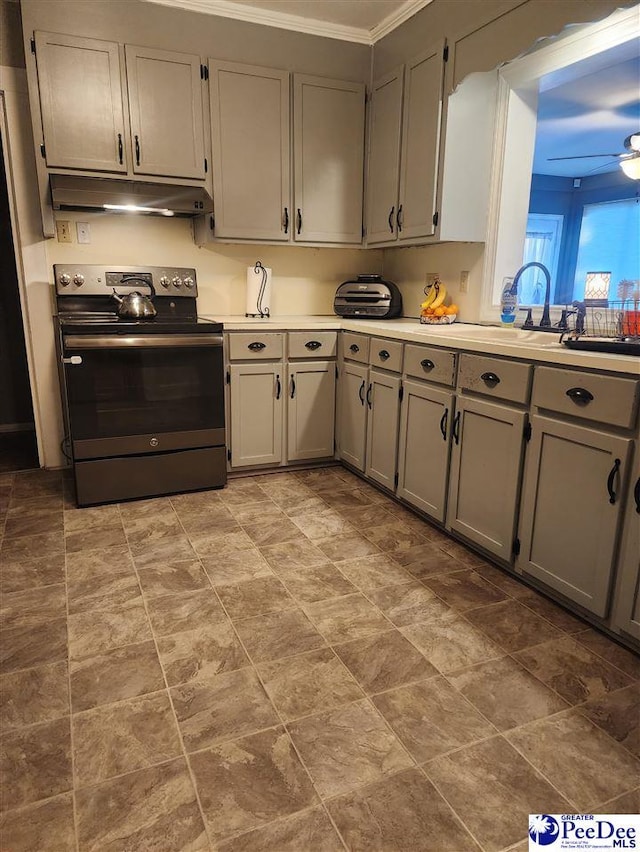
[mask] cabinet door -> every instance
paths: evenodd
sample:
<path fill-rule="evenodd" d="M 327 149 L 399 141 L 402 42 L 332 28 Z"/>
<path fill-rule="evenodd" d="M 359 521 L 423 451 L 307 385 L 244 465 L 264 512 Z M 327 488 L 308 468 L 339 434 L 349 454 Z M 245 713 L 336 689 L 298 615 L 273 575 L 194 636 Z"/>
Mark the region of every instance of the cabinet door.
<path fill-rule="evenodd" d="M 640 640 L 640 446 L 636 446 L 635 470 L 631 480 L 630 485 L 618 572 L 618 583 L 615 608 L 612 619 L 612 626 Z"/>
<path fill-rule="evenodd" d="M 442 523 L 445 518 L 445 513 L 450 453 L 450 435 L 453 413 L 453 393 L 437 389 L 419 382 L 405 381 L 403 387 L 403 398 L 401 408 L 398 459 L 398 482 L 397 495 Z"/>
<path fill-rule="evenodd" d="M 282 363 L 255 363 L 244 365 L 234 365 L 230 367 L 231 468 L 280 463 L 282 459 L 283 401 L 284 395 L 284 367 Z"/>
<path fill-rule="evenodd" d="M 288 452 L 287 456 L 289 461 L 332 457 L 334 453 L 335 381 L 335 362 L 315 362 L 291 364 L 288 369 Z"/>
<path fill-rule="evenodd" d="M 367 243 L 372 244 L 394 240 L 397 236 L 397 214 L 402 114 L 402 92 L 404 68 L 399 68 L 384 77 L 373 85 L 370 109 L 370 141 L 367 185 L 366 189 L 367 205 Z"/>
<path fill-rule="evenodd" d="M 338 450 L 340 458 L 360 471 L 364 471 L 365 465 L 366 434 L 367 418 L 366 397 L 368 373 L 368 368 L 349 362 L 344 362 L 340 369 L 339 376 L 339 423 Z"/>
<path fill-rule="evenodd" d="M 289 72 L 234 63 L 209 60 L 213 140 L 213 176 L 216 213 L 215 230 L 217 236 L 224 237 L 289 241 L 292 228 L 290 200 Z"/>
<path fill-rule="evenodd" d="M 620 489 L 625 480 L 630 441 L 597 430 L 535 416 L 532 420 L 532 440 L 527 465 L 523 497 L 520 565 L 524 573 L 531 575 L 600 617 L 606 614 L 616 549 L 621 504 Z"/>
<path fill-rule="evenodd" d="M 390 490 L 394 490 L 397 458 L 397 445 L 400 403 L 399 396 L 401 381 L 399 376 L 371 369 L 366 399 L 368 407 L 367 426 L 367 448 L 365 474 L 369 477 Z"/>
<path fill-rule="evenodd" d="M 294 75 L 294 240 L 333 243 L 362 243 L 362 213 L 365 91 L 363 84 L 299 75 Z"/>
<path fill-rule="evenodd" d="M 444 41 L 411 62 L 406 66 L 404 99 L 398 223 L 399 239 L 404 240 L 435 234 L 434 216 L 435 212 L 444 67 L 443 58 Z"/>
<path fill-rule="evenodd" d="M 202 88 L 199 57 L 192 55 L 126 45 L 125 49 L 133 152 L 133 171 L 140 174 L 205 179 L 204 155 L 204 132 L 202 102 Z"/>
<path fill-rule="evenodd" d="M 125 129 L 124 124 L 119 49 L 116 43 L 36 31 L 35 35 L 38 78 L 47 166 L 123 173 L 127 171 L 124 140 Z"/>
<path fill-rule="evenodd" d="M 453 426 L 453 439 L 447 526 L 505 561 L 511 561 L 515 532 L 522 466 L 523 436 L 526 414 L 508 407 L 458 396 Z"/>

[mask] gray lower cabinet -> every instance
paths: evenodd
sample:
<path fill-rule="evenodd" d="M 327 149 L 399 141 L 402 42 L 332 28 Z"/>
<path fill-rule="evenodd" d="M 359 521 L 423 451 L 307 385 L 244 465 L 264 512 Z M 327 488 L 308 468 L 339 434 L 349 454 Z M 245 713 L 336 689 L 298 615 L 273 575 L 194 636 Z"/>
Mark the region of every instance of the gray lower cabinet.
<path fill-rule="evenodd" d="M 439 389 L 422 382 L 404 380 L 400 419 L 398 462 L 398 479 L 397 496 L 441 522 L 445 519 L 450 453 L 450 435 L 454 406 L 454 392 Z"/>
<path fill-rule="evenodd" d="M 634 471 L 630 484 L 618 571 L 618 586 L 612 616 L 612 627 L 640 641 L 640 446 L 636 446 Z"/>
<path fill-rule="evenodd" d="M 282 450 L 283 409 L 285 388 L 284 366 L 282 362 L 261 362 L 248 364 L 231 365 L 229 369 L 230 381 L 230 402 L 231 466 L 237 468 L 281 463 L 283 455 Z"/>
<path fill-rule="evenodd" d="M 399 423 L 400 403 L 399 397 L 401 384 L 400 376 L 371 368 L 369 375 L 369 383 L 366 395 L 367 411 L 367 430 L 365 475 L 393 492 L 395 488 L 395 482 L 397 455 L 397 440 Z"/>
<path fill-rule="evenodd" d="M 520 567 L 524 573 L 534 577 L 594 614 L 603 617 L 607 614 L 616 553 L 622 498 L 621 489 L 626 480 L 631 441 L 599 430 L 534 415 L 532 419 L 532 439 L 526 468 L 523 494 Z"/>
<path fill-rule="evenodd" d="M 335 383 L 336 366 L 334 361 L 310 361 L 312 362 L 290 363 L 288 367 L 287 432 L 287 457 L 288 461 L 328 458 L 334 455 Z"/>
<path fill-rule="evenodd" d="M 491 402 L 459 396 L 452 429 L 453 437 L 447 522 L 448 527 L 506 562 L 511 561 L 516 527 L 524 441 L 523 432 L 527 417 L 525 412 Z"/>
<path fill-rule="evenodd" d="M 338 407 L 339 411 L 338 426 L 338 453 L 340 458 L 358 470 L 364 471 L 365 465 L 367 417 L 366 394 L 368 383 L 368 366 L 346 361 L 340 367 Z"/>

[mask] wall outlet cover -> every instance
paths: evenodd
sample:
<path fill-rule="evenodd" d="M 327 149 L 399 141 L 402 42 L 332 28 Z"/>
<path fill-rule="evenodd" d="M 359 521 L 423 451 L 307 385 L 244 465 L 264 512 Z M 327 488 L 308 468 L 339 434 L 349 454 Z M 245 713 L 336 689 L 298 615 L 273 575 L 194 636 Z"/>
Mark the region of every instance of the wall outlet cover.
<path fill-rule="evenodd" d="M 69 220 L 56 220 L 56 229 L 57 241 L 61 243 L 69 243 L 73 242 L 70 224 Z"/>
<path fill-rule="evenodd" d="M 77 242 L 80 244 L 90 244 L 91 242 L 90 224 L 83 222 L 76 222 Z"/>
<path fill-rule="evenodd" d="M 426 275 L 426 283 L 427 287 L 432 286 L 439 278 L 439 273 L 432 273 L 428 272 Z"/>
<path fill-rule="evenodd" d="M 464 270 L 460 272 L 460 283 L 459 285 L 461 293 L 467 293 L 469 285 L 469 271 Z"/>

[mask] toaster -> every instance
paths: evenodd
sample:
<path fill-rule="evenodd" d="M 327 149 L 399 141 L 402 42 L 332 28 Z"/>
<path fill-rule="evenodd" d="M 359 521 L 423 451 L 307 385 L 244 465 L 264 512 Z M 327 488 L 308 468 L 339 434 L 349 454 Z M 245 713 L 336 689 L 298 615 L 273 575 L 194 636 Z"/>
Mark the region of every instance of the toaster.
<path fill-rule="evenodd" d="M 400 316 L 402 312 L 402 296 L 397 286 L 392 282 L 384 280 L 380 275 L 369 274 L 367 275 L 358 275 L 356 279 L 344 282 L 337 289 L 334 300 L 334 312 L 339 316 L 378 319 L 388 319 Z"/>

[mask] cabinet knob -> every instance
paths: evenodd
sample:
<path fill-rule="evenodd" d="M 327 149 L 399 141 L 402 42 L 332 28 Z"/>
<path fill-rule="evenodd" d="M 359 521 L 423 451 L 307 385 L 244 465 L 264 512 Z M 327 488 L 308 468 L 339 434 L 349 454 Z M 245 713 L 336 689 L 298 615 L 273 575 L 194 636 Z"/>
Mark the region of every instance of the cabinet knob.
<path fill-rule="evenodd" d="M 426 370 L 432 370 L 435 366 L 434 362 L 432 360 L 428 359 L 423 359 L 420 363 L 422 367 Z"/>
<path fill-rule="evenodd" d="M 349 348 L 351 352 L 355 354 L 356 353 L 360 351 L 360 349 L 358 345 L 354 343 L 355 344 L 351 344 Z"/>
<path fill-rule="evenodd" d="M 379 351 L 379 356 L 381 360 L 385 361 L 389 359 L 390 355 L 388 351 L 383 349 Z"/>
<path fill-rule="evenodd" d="M 480 378 L 490 387 L 494 387 L 500 383 L 500 378 L 495 373 L 491 372 L 484 372 Z"/>
<path fill-rule="evenodd" d="M 255 342 L 250 343 L 247 348 L 252 351 L 261 351 L 266 348 L 266 344 L 262 342 L 258 341 L 253 341 Z"/>
<path fill-rule="evenodd" d="M 574 387 L 566 390 L 566 395 L 576 403 L 576 404 L 584 406 L 593 401 L 594 397 L 591 392 L 586 389 L 578 387 Z"/>

